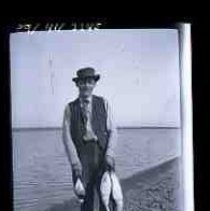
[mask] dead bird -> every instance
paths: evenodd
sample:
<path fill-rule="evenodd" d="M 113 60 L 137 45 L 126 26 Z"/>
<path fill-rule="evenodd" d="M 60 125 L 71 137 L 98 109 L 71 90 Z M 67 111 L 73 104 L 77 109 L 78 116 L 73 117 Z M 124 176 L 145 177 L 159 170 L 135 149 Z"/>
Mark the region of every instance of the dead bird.
<path fill-rule="evenodd" d="M 116 211 L 122 211 L 123 209 L 123 195 L 120 183 L 118 178 L 114 171 L 106 171 L 103 175 L 101 181 L 100 188 L 102 200 L 104 205 L 106 209 L 106 211 L 110 211 L 109 204 L 111 195 L 116 205 Z"/>
<path fill-rule="evenodd" d="M 75 194 L 77 195 L 80 203 L 83 203 L 84 201 L 85 193 L 85 189 L 83 184 L 81 180 L 79 179 L 81 178 L 78 178 L 75 184 L 74 189 Z"/>

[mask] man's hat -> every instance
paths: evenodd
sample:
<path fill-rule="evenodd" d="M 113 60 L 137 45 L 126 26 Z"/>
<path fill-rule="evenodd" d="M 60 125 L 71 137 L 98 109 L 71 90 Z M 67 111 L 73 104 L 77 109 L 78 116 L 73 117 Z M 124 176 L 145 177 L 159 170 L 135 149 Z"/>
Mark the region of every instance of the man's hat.
<path fill-rule="evenodd" d="M 90 67 L 86 67 L 86 68 L 79 69 L 77 72 L 77 77 L 76 77 L 72 79 L 74 82 L 78 82 L 79 80 L 83 80 L 87 78 L 92 78 L 96 81 L 98 81 L 100 79 L 100 75 L 99 74 L 95 74 L 95 70 L 94 69 Z"/>

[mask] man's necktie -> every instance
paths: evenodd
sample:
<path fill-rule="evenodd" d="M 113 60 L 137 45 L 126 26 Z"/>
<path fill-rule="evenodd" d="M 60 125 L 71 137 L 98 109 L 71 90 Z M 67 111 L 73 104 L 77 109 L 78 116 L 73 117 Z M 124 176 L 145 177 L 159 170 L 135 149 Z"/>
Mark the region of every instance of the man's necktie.
<path fill-rule="evenodd" d="M 85 134 L 83 138 L 85 138 L 83 139 L 87 141 L 90 140 L 96 140 L 97 138 L 93 131 L 92 130 L 90 117 L 91 113 L 90 108 L 90 101 L 88 99 L 84 99 L 83 102 L 83 115 L 85 126 Z"/>
<path fill-rule="evenodd" d="M 82 112 L 84 120 L 85 126 L 87 124 L 89 113 L 88 109 L 89 103 L 90 102 L 86 99 L 83 100 Z"/>

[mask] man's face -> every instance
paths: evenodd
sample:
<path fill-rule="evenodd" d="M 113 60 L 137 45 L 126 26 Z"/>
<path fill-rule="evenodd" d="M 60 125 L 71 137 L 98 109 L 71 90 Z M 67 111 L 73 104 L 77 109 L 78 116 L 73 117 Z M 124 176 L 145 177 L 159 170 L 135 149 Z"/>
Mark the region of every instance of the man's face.
<path fill-rule="evenodd" d="M 87 79 L 79 80 L 77 83 L 77 87 L 79 88 L 79 92 L 81 97 L 90 97 L 94 88 L 96 84 L 95 80 L 92 78 L 85 78 Z"/>

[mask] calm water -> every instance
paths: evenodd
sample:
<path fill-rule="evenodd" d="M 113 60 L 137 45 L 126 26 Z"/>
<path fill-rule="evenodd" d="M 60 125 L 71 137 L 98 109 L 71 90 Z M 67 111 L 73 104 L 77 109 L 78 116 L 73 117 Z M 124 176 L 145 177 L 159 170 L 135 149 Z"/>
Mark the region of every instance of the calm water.
<path fill-rule="evenodd" d="M 14 202 L 15 210 L 28 211 L 43 211 L 51 205 L 55 203 L 62 203 L 62 201 L 68 200 L 75 196 L 72 190 L 71 173 L 71 169 L 66 156 L 61 138 L 61 130 L 45 130 L 27 130 L 13 131 L 13 161 L 14 165 L 13 169 L 14 173 Z M 159 164 L 181 155 L 181 150 L 180 129 L 118 129 L 119 135 L 118 146 L 116 150 L 116 156 L 117 174 L 122 179 L 127 178 L 138 172 Z"/>

